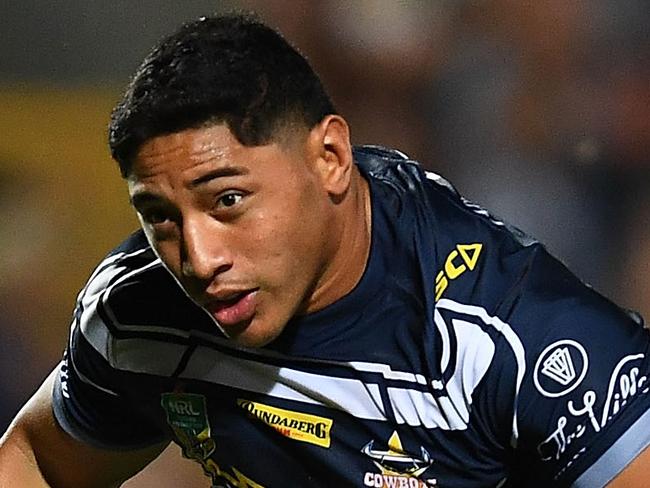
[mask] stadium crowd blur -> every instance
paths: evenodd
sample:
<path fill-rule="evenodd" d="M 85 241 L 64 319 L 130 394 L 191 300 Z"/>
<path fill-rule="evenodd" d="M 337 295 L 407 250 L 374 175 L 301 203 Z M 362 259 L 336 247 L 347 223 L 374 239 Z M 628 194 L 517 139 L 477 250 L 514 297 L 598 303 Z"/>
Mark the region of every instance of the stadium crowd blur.
<path fill-rule="evenodd" d="M 0 7 L 0 27 L 5 38 L 0 46 L 0 339 L 0 424 L 1 430 L 58 359 L 65 344 L 74 297 L 97 261 L 137 225 L 117 170 L 109 157 L 105 141 L 109 111 L 148 47 L 183 20 L 235 7 L 253 10 L 285 33 L 310 59 L 323 78 L 340 112 L 351 122 L 353 142 L 388 145 L 399 148 L 452 181 L 463 194 L 541 240 L 584 280 L 622 305 L 650 316 L 650 10 L 647 0 L 512 0 L 360 1 L 331 0 L 243 1 L 69 1 L 62 6 L 31 0 Z M 171 460 L 167 459 L 129 483 L 129 487 L 203 486 L 197 468 Z M 178 482 L 189 471 L 191 481 Z"/>

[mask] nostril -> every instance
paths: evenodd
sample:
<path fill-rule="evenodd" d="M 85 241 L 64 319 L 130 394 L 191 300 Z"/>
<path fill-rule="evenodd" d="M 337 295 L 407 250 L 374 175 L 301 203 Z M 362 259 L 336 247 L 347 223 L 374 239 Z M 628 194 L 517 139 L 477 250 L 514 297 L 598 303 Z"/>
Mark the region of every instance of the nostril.
<path fill-rule="evenodd" d="M 183 278 L 203 283 L 209 284 L 216 276 L 225 272 L 232 268 L 232 263 L 208 264 L 198 266 L 190 260 L 186 259 L 181 264 L 181 275 Z"/>
<path fill-rule="evenodd" d="M 232 268 L 232 263 L 223 263 L 217 267 L 214 274 L 217 275 L 225 272 Z"/>
<path fill-rule="evenodd" d="M 183 277 L 185 277 L 189 278 L 194 276 L 194 271 L 190 262 L 184 260 L 181 265 L 181 273 Z"/>

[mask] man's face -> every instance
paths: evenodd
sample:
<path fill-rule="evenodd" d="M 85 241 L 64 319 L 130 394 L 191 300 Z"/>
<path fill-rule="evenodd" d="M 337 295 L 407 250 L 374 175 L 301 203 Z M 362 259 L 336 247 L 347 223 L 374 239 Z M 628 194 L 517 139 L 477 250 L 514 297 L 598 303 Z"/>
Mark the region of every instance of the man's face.
<path fill-rule="evenodd" d="M 193 299 L 209 311 L 227 335 L 240 344 L 253 347 L 265 345 L 277 337 L 293 315 L 308 311 L 307 302 L 334 251 L 327 232 L 332 216 L 331 201 L 318 172 L 317 155 L 309 149 L 309 131 L 291 135 L 285 142 L 253 147 L 242 146 L 225 125 L 220 124 L 156 137 L 146 142 L 139 151 L 128 179 L 130 196 L 149 241 L 166 266 Z"/>

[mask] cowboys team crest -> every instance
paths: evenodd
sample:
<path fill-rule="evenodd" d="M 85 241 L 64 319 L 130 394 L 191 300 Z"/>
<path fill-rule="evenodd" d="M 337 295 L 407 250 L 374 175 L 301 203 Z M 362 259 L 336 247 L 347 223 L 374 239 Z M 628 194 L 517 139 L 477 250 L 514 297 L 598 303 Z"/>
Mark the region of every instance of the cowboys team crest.
<path fill-rule="evenodd" d="M 388 450 L 374 449 L 374 440 L 370 441 L 362 448 L 361 452 L 372 459 L 379 472 L 366 472 L 364 476 L 364 486 L 379 488 L 397 486 L 407 488 L 430 488 L 438 486 L 436 479 L 421 480 L 421 475 L 432 465 L 433 461 L 425 447 L 420 447 L 420 456 L 412 456 L 405 451 L 398 433 L 394 431 L 388 441 Z"/>

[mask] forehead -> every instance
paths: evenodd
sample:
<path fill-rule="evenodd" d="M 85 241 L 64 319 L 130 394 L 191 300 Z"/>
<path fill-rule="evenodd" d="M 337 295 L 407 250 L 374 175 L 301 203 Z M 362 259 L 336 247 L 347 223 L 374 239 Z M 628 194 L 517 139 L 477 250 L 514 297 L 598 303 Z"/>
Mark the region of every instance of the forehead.
<path fill-rule="evenodd" d="M 220 124 L 185 130 L 152 138 L 144 143 L 137 153 L 127 180 L 131 200 L 156 197 L 169 199 L 189 191 L 208 191 L 220 182 L 234 181 L 227 177 L 240 177 L 238 184 L 260 184 L 264 182 L 292 181 L 305 176 L 311 166 L 307 162 L 308 131 L 292 131 L 292 135 L 285 135 L 266 145 L 246 146 L 239 142 L 226 125 Z"/>
<path fill-rule="evenodd" d="M 231 163 L 236 157 L 252 149 L 242 145 L 225 125 L 220 124 L 204 127 L 188 129 L 179 132 L 157 136 L 146 141 L 140 148 L 136 155 L 133 165 L 131 179 L 145 179 L 161 172 L 176 171 L 184 172 L 208 164 L 215 165 Z"/>

